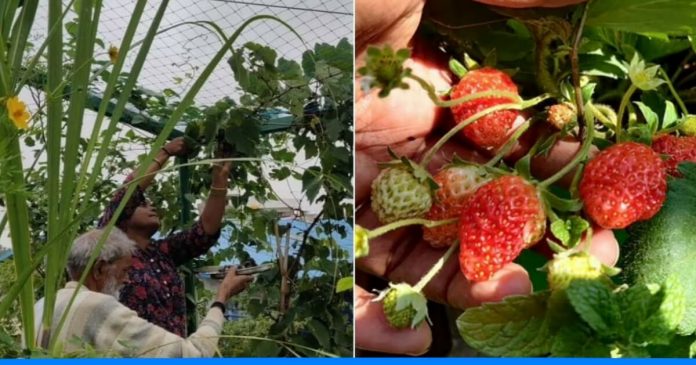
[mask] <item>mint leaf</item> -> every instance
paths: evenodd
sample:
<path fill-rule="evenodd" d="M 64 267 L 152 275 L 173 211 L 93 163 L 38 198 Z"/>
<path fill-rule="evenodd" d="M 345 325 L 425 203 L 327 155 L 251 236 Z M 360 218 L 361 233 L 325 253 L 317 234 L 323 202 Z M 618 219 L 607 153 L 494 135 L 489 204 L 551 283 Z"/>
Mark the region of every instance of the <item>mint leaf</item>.
<path fill-rule="evenodd" d="M 696 33 L 696 13 L 694 9 L 693 0 L 604 0 L 591 2 L 586 22 L 587 26 L 599 26 L 612 29 L 638 33 L 661 33 L 687 35 Z"/>
<path fill-rule="evenodd" d="M 675 332 L 677 327 L 683 318 L 685 310 L 685 301 L 684 290 L 679 281 L 676 277 L 670 276 L 665 282 L 655 296 L 660 302 L 659 308 L 651 313 L 649 317 L 642 321 L 639 331 L 635 331 L 634 340 L 639 343 L 643 342 L 655 344 L 668 344 Z"/>
<path fill-rule="evenodd" d="M 592 280 L 574 280 L 570 285 L 566 291 L 570 303 L 583 320 L 603 338 L 614 338 L 617 333 L 617 328 L 620 324 L 620 312 L 618 304 L 609 288 L 601 282 Z"/>
<path fill-rule="evenodd" d="M 684 290 L 676 276 L 670 276 L 662 286 L 638 284 L 622 292 L 618 293 L 617 297 L 623 318 L 623 326 L 626 339 L 628 343 L 642 345 L 648 344 L 665 345 L 669 343 L 675 332 L 678 325 L 684 316 L 685 304 Z"/>
<path fill-rule="evenodd" d="M 477 350 L 491 356 L 510 356 L 514 357 L 537 356 L 547 354 L 550 349 L 552 337 L 549 331 L 546 310 L 549 292 L 540 292 L 527 296 L 515 296 L 509 297 L 498 303 L 486 303 L 479 307 L 468 309 L 457 320 L 457 324 L 460 334 L 466 343 Z"/>
<path fill-rule="evenodd" d="M 662 298 L 655 295 L 653 291 L 647 286 L 643 284 L 637 284 L 625 290 L 618 293 L 617 300 L 622 315 L 623 329 L 625 338 L 629 339 L 629 342 L 633 342 L 634 333 L 643 331 L 644 321 L 653 313 L 657 311 L 662 303 Z"/>
<path fill-rule="evenodd" d="M 689 336 L 675 336 L 668 345 L 658 345 L 648 346 L 647 349 L 650 353 L 652 357 L 663 358 L 693 358 L 696 353 L 696 336 L 693 335 Z"/>
<path fill-rule="evenodd" d="M 588 327 L 579 323 L 561 327 L 554 339 L 551 349 L 551 357 L 610 357 L 610 350 L 608 346 L 603 343 L 596 337 Z"/>

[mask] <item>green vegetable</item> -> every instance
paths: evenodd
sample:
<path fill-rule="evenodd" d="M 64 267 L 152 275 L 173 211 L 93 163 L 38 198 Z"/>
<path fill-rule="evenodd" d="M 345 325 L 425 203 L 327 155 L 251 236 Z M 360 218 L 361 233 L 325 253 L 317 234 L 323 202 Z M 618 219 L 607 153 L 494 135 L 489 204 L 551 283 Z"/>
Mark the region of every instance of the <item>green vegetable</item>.
<path fill-rule="evenodd" d="M 678 328 L 678 332 L 683 335 L 692 334 L 696 329 L 696 270 L 692 267 L 696 261 L 696 164 L 690 163 L 679 165 L 684 178 L 671 180 L 665 204 L 657 215 L 648 221 L 635 224 L 628 229 L 629 238 L 622 248 L 622 260 L 619 265 L 623 270 L 623 278 L 625 282 L 639 284 L 662 282 L 670 275 L 676 275 L 684 288 L 686 300 L 686 309 L 685 314 Z"/>

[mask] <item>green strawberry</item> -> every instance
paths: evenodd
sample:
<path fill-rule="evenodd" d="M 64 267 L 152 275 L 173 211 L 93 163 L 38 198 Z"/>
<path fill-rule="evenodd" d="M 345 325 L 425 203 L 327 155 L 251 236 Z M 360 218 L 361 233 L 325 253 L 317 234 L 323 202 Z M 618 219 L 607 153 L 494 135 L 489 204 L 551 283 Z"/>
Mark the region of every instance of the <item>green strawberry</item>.
<path fill-rule="evenodd" d="M 389 283 L 390 287 L 381 293 L 374 301 L 382 300 L 384 313 L 388 322 L 393 328 L 397 329 L 416 328 L 427 316 L 427 301 L 423 294 L 416 290 L 411 286 L 405 283 L 397 284 Z"/>
<path fill-rule="evenodd" d="M 368 231 L 359 225 L 355 225 L 354 236 L 354 244 L 355 258 L 358 258 L 366 256 L 369 254 L 369 242 Z"/>
<path fill-rule="evenodd" d="M 585 252 L 579 252 L 570 254 L 562 253 L 557 255 L 547 266 L 548 274 L 548 282 L 551 290 L 565 290 L 573 280 L 598 280 L 607 281 L 610 274 L 615 274 L 614 269 L 610 269 L 604 266 L 599 260 Z"/>
<path fill-rule="evenodd" d="M 689 115 L 681 126 L 680 129 L 686 136 L 696 136 L 696 116 L 694 115 Z"/>
<path fill-rule="evenodd" d="M 428 212 L 432 204 L 433 189 L 430 182 L 432 179 L 424 169 L 414 164 L 407 165 L 403 164 L 397 164 L 383 170 L 373 182 L 371 196 L 372 208 L 381 223 L 385 224 L 403 219 L 419 217 Z"/>

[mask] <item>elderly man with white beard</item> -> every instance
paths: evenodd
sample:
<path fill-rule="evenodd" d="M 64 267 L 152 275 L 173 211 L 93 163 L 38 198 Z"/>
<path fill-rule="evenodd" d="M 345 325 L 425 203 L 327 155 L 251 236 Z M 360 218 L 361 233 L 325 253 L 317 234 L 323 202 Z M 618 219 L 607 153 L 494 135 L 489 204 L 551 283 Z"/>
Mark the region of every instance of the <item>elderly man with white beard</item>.
<path fill-rule="evenodd" d="M 136 312 L 121 304 L 118 300 L 120 290 L 128 281 L 128 272 L 136 244 L 117 228 L 113 228 L 82 286 L 78 288 L 78 282 L 84 271 L 91 255 L 103 233 L 100 229 L 90 231 L 82 235 L 74 243 L 68 257 L 68 272 L 71 279 L 64 288 L 58 291 L 54 314 L 49 328 L 45 328 L 39 319 L 36 324 L 36 345 L 47 349 L 56 334 L 59 349 L 66 354 L 76 351 L 86 345 L 108 355 L 134 357 L 212 357 L 215 353 L 224 320 L 223 311 L 229 298 L 245 289 L 253 277 L 245 275 L 237 275 L 232 268 L 221 283 L 215 301 L 196 331 L 187 338 L 180 337 L 139 317 Z M 74 301 L 68 310 L 65 322 L 59 334 L 55 332 L 72 296 L 78 290 Z M 44 304 L 43 298 L 36 303 L 34 308 L 37 320 L 43 316 Z"/>

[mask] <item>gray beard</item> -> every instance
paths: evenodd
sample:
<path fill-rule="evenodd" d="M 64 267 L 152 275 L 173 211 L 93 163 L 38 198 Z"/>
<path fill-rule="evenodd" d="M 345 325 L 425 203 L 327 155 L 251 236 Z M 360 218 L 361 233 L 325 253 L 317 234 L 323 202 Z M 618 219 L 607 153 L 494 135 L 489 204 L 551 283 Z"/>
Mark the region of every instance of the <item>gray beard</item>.
<path fill-rule="evenodd" d="M 120 296 L 120 293 L 124 286 L 124 284 L 122 283 L 118 283 L 115 279 L 111 278 L 110 278 L 103 287 L 101 292 L 104 294 L 112 296 L 118 300 Z"/>

